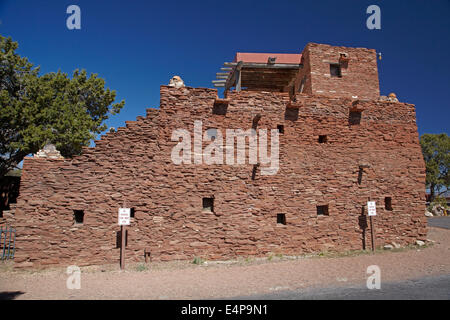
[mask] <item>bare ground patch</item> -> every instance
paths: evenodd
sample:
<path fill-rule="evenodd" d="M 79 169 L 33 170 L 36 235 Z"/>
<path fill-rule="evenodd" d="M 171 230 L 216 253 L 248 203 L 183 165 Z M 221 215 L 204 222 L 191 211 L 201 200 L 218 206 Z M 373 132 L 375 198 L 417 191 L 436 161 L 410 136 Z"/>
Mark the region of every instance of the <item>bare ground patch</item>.
<path fill-rule="evenodd" d="M 121 271 L 118 265 L 91 266 L 81 267 L 81 290 L 69 290 L 66 286 L 67 275 L 65 268 L 54 268 L 43 270 L 13 270 L 11 263 L 0 264 L 0 298 L 5 299 L 189 299 L 219 298 L 266 293 L 281 290 L 292 290 L 306 288 L 365 283 L 367 277 L 366 270 L 369 265 L 378 265 L 381 270 L 382 281 L 399 281 L 429 275 L 450 274 L 450 230 L 435 228 L 430 228 L 428 239 L 435 241 L 434 245 L 424 248 L 413 247 L 387 251 L 367 252 L 357 251 L 338 253 L 326 252 L 313 255 L 295 256 L 272 255 L 265 258 L 244 257 L 230 261 L 197 261 L 197 265 L 190 261 L 177 261 L 146 264 L 140 263 L 127 263 L 125 271 Z"/>

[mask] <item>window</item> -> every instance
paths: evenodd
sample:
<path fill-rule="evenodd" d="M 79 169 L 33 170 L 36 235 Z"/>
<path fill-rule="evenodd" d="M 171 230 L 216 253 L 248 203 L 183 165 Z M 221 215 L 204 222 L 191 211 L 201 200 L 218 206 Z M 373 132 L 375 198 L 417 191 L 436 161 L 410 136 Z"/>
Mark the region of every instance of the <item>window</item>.
<path fill-rule="evenodd" d="M 214 212 L 214 198 L 204 198 L 202 199 L 203 211 L 211 212 Z"/>
<path fill-rule="evenodd" d="M 84 220 L 84 211 L 82 210 L 74 210 L 74 218 L 75 224 L 83 224 Z"/>
<path fill-rule="evenodd" d="M 286 219 L 285 214 L 277 214 L 277 224 L 281 224 L 286 225 Z"/>
<path fill-rule="evenodd" d="M 328 205 L 320 205 L 322 206 L 317 206 L 317 215 L 319 216 L 324 215 L 328 216 L 329 214 Z"/>
<path fill-rule="evenodd" d="M 277 129 L 279 133 L 280 134 L 284 134 L 284 125 L 277 125 Z"/>
<path fill-rule="evenodd" d="M 361 121 L 361 116 L 362 112 L 360 111 L 350 111 L 349 116 L 349 124 L 352 125 L 359 125 Z"/>
<path fill-rule="evenodd" d="M 130 218 L 135 218 L 135 208 L 130 208 Z"/>
<path fill-rule="evenodd" d="M 333 77 L 342 77 L 341 70 L 341 68 L 339 64 L 330 64 L 330 75 Z"/>
<path fill-rule="evenodd" d="M 393 210 L 392 205 L 392 198 L 390 197 L 385 197 L 385 209 L 391 211 Z"/>
<path fill-rule="evenodd" d="M 321 143 L 327 143 L 327 136 L 325 135 L 319 135 L 318 142 Z"/>

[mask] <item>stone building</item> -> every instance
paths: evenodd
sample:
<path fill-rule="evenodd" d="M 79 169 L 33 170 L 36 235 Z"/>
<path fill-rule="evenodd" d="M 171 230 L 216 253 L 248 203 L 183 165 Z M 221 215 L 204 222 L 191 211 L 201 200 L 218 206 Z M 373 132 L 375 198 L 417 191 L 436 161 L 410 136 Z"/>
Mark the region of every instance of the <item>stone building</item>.
<path fill-rule="evenodd" d="M 370 248 L 370 225 L 367 221 L 367 200 L 377 201 L 377 215 L 374 220 L 377 247 L 393 242 L 403 245 L 426 239 L 425 200 L 425 167 L 419 143 L 414 105 L 380 97 L 376 52 L 372 49 L 340 47 L 309 43 L 300 54 L 262 54 L 238 53 L 234 62 L 226 63 L 216 85 L 225 87 L 225 98 L 218 98 L 218 89 L 160 86 L 160 109 L 147 109 L 147 115 L 125 123 L 126 127 L 107 133 L 92 147 L 84 148 L 82 154 L 71 159 L 35 156 L 24 159 L 20 192 L 14 217 L 10 222 L 17 228 L 16 263 L 29 266 L 118 263 L 119 254 L 117 214 L 120 207 L 132 208 L 132 217 L 127 236 L 126 259 L 130 261 L 144 261 L 144 251 L 149 251 L 152 261 L 201 258 L 208 259 L 227 259 L 239 256 L 264 256 L 270 254 L 296 255 L 309 252 L 336 251 Z M 277 129 L 279 145 L 278 168 L 270 174 L 261 174 L 267 165 L 259 162 L 209 164 L 202 161 L 202 151 L 229 128 L 245 130 Z M 179 128 L 189 132 L 192 139 L 192 154 L 181 164 L 174 163 L 172 153 L 181 140 L 172 137 Z M 195 126 L 200 120 L 202 126 L 200 155 L 195 146 Z M 268 135 L 268 144 L 276 138 Z M 230 146 L 221 149 L 225 154 Z"/>

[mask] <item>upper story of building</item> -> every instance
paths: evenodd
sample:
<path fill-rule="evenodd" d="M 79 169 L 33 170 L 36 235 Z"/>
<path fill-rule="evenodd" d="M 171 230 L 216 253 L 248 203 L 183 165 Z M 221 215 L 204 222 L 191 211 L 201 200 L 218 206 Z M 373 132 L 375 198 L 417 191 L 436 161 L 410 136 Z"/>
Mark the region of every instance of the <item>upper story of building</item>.
<path fill-rule="evenodd" d="M 253 53 L 237 53 L 233 62 L 224 63 L 223 72 L 217 73 L 218 80 L 214 81 L 215 87 L 225 87 L 225 96 L 230 88 L 235 87 L 236 91 L 244 90 L 255 91 L 288 92 L 294 99 L 298 93 L 321 96 L 376 100 L 380 99 L 380 94 L 377 64 L 377 55 L 374 49 L 344 47 L 313 43 L 308 43 L 301 54 Z"/>

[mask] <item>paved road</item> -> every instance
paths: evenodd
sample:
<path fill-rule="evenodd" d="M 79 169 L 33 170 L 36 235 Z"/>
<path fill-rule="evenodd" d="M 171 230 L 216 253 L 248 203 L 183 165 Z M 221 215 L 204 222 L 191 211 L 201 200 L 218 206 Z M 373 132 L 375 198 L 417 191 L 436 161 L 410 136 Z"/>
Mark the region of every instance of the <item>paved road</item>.
<path fill-rule="evenodd" d="M 450 216 L 443 216 L 441 217 L 429 217 L 428 220 L 428 225 L 434 227 L 438 227 L 448 229 L 450 229 Z"/>
<path fill-rule="evenodd" d="M 426 300 L 430 299 L 437 300 L 450 300 L 450 274 L 442 276 L 424 277 L 422 278 L 392 283 L 385 283 L 381 282 L 381 287 L 379 290 L 375 289 L 369 290 L 365 285 L 357 286 L 299 290 L 293 291 L 280 291 L 268 294 L 236 297 L 231 299 L 270 300 L 316 300 L 320 299 L 329 300 L 401 300 Z"/>

